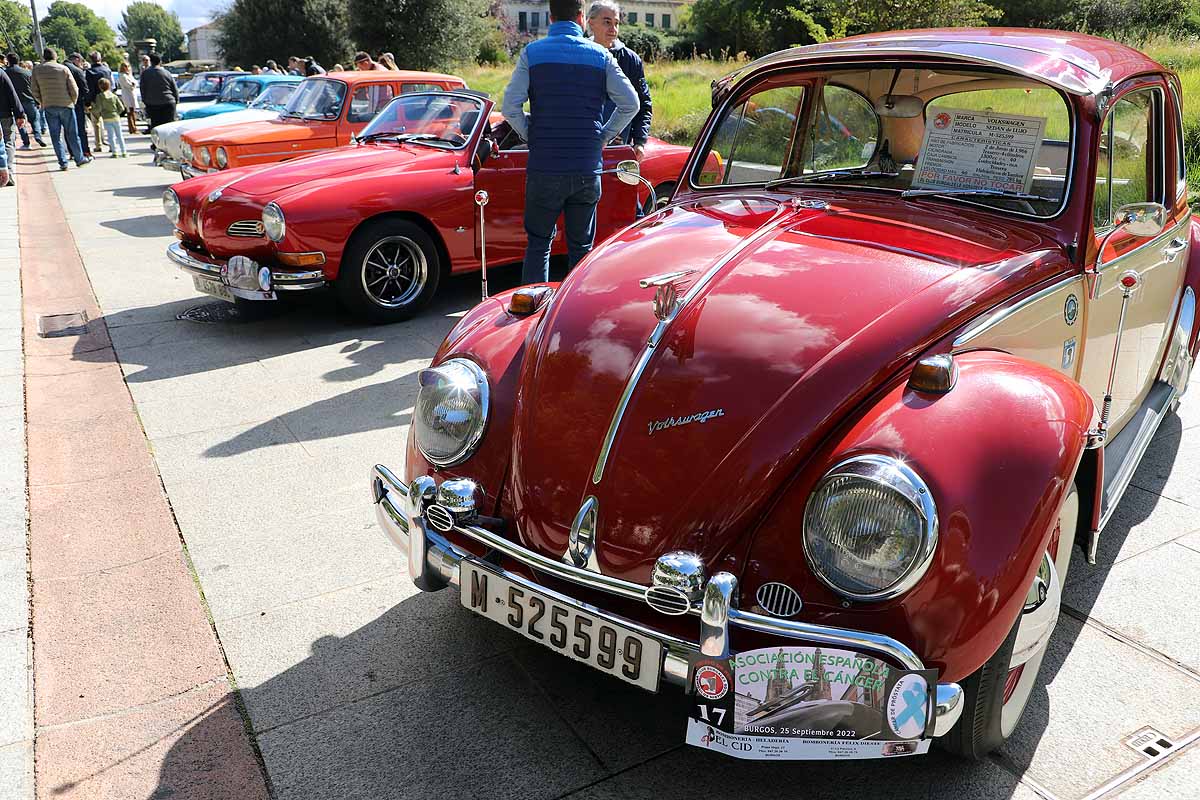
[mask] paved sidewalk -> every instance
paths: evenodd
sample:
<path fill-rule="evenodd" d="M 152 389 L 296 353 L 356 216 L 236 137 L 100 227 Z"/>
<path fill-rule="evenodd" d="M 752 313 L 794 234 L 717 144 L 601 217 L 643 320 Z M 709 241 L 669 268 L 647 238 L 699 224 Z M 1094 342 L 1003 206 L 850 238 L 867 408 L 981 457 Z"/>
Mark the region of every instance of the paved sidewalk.
<path fill-rule="evenodd" d="M 173 177 L 151 166 L 143 139 L 134 141 L 132 157 L 52 175 L 115 351 L 266 766 L 274 800 L 459 797 L 693 798 L 707 795 L 906 798 L 1000 798 L 1081 800 L 1099 795 L 1178 800 L 1200 798 L 1200 624 L 1193 596 L 1200 575 L 1200 389 L 1192 389 L 1179 416 L 1169 418 L 1104 537 L 1096 568 L 1076 557 L 1068 580 L 1066 605 L 1044 666 L 1044 680 L 1016 737 L 995 757 L 973 765 L 941 755 L 881 762 L 765 765 L 732 761 L 682 744 L 684 703 L 676 691 L 652 696 L 550 653 L 463 610 L 453 593 L 418 594 L 404 575 L 404 560 L 374 527 L 366 476 L 377 461 L 400 469 L 416 377 L 456 318 L 479 297 L 476 278 L 452 279 L 432 309 L 416 320 L 385 327 L 360 325 L 320 298 L 257 321 L 179 319 L 194 308 L 219 313 L 163 255 L 172 235 L 158 198 Z M 164 777 L 186 768 L 229 731 L 201 718 L 153 754 Z M 1123 742 L 1145 725 L 1177 744 L 1166 762 L 1152 761 Z M 493 284 L 517 280 L 514 269 L 493 272 Z M 164 797 L 165 782 L 135 799 Z M 82 363 L 92 358 L 80 347 L 71 356 Z"/>
<path fill-rule="evenodd" d="M 17 189 L 0 187 L 0 800 L 27 800 L 34 797 L 33 764 L 33 694 L 32 657 L 29 629 L 24 381 L 22 349 L 20 256 L 18 242 Z"/>

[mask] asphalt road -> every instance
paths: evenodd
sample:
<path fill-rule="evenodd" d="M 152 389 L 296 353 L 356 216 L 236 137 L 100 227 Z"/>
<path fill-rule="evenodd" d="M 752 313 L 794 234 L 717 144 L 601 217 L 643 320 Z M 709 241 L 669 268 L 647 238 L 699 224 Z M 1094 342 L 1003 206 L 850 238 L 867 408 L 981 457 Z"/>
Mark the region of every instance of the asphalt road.
<path fill-rule="evenodd" d="M 405 577 L 404 559 L 375 526 L 368 488 L 368 470 L 377 462 L 400 468 L 416 377 L 456 318 L 479 296 L 475 278 L 453 279 L 431 311 L 413 321 L 386 327 L 366 326 L 346 318 L 329 299 L 315 298 L 262 320 L 211 319 L 215 309 L 163 255 L 172 235 L 158 198 L 172 176 L 152 165 L 142 136 L 128 158 L 52 175 L 236 685 L 275 798 L 294 800 L 431 797 L 595 798 L 798 797 L 1086 798 L 1127 770 L 1143 770 L 1113 793 L 1129 798 L 1200 798 L 1200 618 L 1194 601 L 1200 568 L 1200 390 L 1187 396 L 1181 415 L 1168 418 L 1103 539 L 1097 567 L 1074 558 L 1061 618 L 1025 721 L 1004 750 L 975 765 L 941 755 L 877 762 L 768 764 L 739 762 L 683 745 L 684 704 L 673 689 L 654 697 L 543 650 L 461 609 L 454 593 L 418 594 Z M 158 768 L 163 780 L 202 757 L 212 736 L 203 719 L 185 731 L 163 755 Z M 1161 764 L 1127 746 L 1124 740 L 1148 725 L 1176 744 L 1177 754 Z M 493 272 L 493 286 L 511 285 L 518 277 L 514 269 Z M 178 318 L 198 306 L 207 322 Z"/>

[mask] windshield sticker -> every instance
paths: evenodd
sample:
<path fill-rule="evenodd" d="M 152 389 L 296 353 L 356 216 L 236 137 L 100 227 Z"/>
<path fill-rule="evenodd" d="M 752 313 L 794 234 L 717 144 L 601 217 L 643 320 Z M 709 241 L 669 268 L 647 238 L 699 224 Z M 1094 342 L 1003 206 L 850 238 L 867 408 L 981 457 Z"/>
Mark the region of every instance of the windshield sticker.
<path fill-rule="evenodd" d="M 745 759 L 778 760 L 866 759 L 926 753 L 929 749 L 936 670 L 903 670 L 875 657 L 841 649 L 799 646 L 785 646 L 739 653 L 726 660 L 694 655 L 692 666 L 692 704 L 686 736 L 686 743 Z"/>
<path fill-rule="evenodd" d="M 982 189 L 1021 193 L 1030 193 L 1037 156 L 1042 143 L 1047 118 L 943 108 L 935 108 L 927 121 L 912 188 L 941 188 Z"/>

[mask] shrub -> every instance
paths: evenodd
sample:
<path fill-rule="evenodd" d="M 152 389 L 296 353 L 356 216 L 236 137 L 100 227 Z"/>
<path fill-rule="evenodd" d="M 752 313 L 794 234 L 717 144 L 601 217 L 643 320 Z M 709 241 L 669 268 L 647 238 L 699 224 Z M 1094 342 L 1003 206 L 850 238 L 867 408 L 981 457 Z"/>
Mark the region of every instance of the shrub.
<path fill-rule="evenodd" d="M 630 49 L 637 53 L 644 61 L 654 61 L 659 59 L 664 51 L 662 39 L 657 33 L 645 29 L 628 27 L 621 37 L 622 42 Z"/>

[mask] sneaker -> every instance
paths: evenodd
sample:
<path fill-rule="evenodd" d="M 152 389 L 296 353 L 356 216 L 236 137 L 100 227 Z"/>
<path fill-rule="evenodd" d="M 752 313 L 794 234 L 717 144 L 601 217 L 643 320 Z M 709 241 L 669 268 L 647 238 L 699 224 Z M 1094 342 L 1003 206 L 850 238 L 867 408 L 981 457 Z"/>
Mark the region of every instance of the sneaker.
<path fill-rule="evenodd" d="M 24 143 L 17 149 L 25 151 L 32 149 L 31 148 L 30 144 L 26 143 Z"/>
<path fill-rule="evenodd" d="M 59 166 L 60 171 L 67 171 L 68 169 L 68 164 L 66 163 L 61 163 Z"/>
<path fill-rule="evenodd" d="M 76 166 L 81 167 L 92 162 L 94 159 L 88 155 L 78 162 Z"/>
<path fill-rule="evenodd" d="M 113 152 L 112 154 L 111 152 L 111 158 L 115 158 L 114 159 L 119 157 L 117 153 Z"/>
<path fill-rule="evenodd" d="M 127 153 L 122 152 L 120 155 L 121 158 L 125 158 L 127 157 Z"/>

